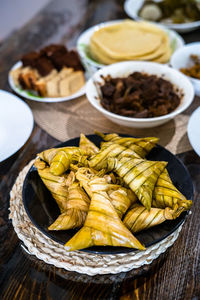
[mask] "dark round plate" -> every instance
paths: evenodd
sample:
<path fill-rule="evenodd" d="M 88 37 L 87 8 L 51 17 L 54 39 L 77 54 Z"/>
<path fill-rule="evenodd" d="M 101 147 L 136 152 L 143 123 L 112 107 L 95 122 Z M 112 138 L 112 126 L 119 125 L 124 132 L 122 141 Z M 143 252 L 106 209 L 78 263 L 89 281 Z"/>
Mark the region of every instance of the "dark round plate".
<path fill-rule="evenodd" d="M 33 223 L 40 231 L 50 238 L 61 244 L 65 244 L 78 230 L 57 231 L 49 231 L 48 226 L 53 223 L 60 213 L 58 206 L 48 190 L 43 183 L 38 174 L 36 168 L 32 166 L 26 176 L 23 186 L 23 201 L 26 212 Z M 158 145 L 151 151 L 147 157 L 149 160 L 162 161 L 168 161 L 167 169 L 174 184 L 183 194 L 188 199 L 193 199 L 193 185 L 189 174 L 185 166 L 170 152 L 163 147 Z M 178 219 L 167 221 L 157 226 L 151 228 L 145 231 L 140 232 L 134 235 L 147 247 L 148 247 L 164 239 L 178 228 L 186 218 L 187 212 L 183 212 Z M 135 249 L 121 247 L 101 246 L 97 246 L 86 249 L 80 251 L 90 252 L 100 254 L 110 254 L 125 253 L 135 251 Z M 74 138 L 56 146 L 57 147 L 72 146 L 79 146 L 79 138 Z M 86 136 L 98 146 L 102 140 L 99 136 L 93 135 Z"/>

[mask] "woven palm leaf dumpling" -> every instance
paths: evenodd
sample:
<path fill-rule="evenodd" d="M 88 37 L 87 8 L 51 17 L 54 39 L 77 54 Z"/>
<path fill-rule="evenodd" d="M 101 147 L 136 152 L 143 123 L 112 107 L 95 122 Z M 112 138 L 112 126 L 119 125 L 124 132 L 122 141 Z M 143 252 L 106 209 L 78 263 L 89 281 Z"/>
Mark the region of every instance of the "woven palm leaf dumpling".
<path fill-rule="evenodd" d="M 144 250 L 145 248 L 133 234 L 169 220 L 176 219 L 184 211 L 190 209 L 193 201 L 187 200 L 173 184 L 166 168 L 168 162 L 147 160 L 146 156 L 156 144 L 158 139 L 154 137 L 141 138 L 123 137 L 113 133 L 105 135 L 97 132 L 103 139 L 100 148 L 81 133 L 79 147 L 65 147 L 48 149 L 39 154 L 35 163 L 39 175 L 57 203 L 61 213 L 55 221 L 49 226 L 49 230 L 65 230 L 79 228 L 78 232 L 66 243 L 66 250 L 71 251 L 82 249 L 93 246 L 120 246 Z"/>
<path fill-rule="evenodd" d="M 107 143 L 113 143 L 121 145 L 130 149 L 137 153 L 141 158 L 145 158 L 148 153 L 153 149 L 158 142 L 158 138 L 154 137 L 137 138 L 129 137 L 122 137 L 115 133 L 109 134 L 106 135 L 100 132 L 96 131 L 95 132 L 95 133 L 103 138 L 104 142 L 100 143 L 102 147 L 106 146 Z"/>

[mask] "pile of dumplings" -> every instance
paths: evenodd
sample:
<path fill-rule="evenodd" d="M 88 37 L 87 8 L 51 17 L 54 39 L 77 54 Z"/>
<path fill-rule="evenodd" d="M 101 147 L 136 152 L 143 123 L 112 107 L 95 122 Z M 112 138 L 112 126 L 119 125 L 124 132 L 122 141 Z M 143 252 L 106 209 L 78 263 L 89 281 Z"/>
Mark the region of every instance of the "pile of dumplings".
<path fill-rule="evenodd" d="M 66 250 L 71 251 L 82 249 L 94 246 L 120 246 L 144 250 L 145 246 L 135 237 L 134 233 L 144 230 L 168 220 L 176 219 L 182 212 L 190 209 L 192 202 L 184 197 L 173 184 L 166 168 L 168 162 L 160 161 L 152 161 L 144 159 L 159 140 L 154 137 L 141 138 L 121 137 L 115 133 L 106 135 L 96 132 L 104 139 L 99 148 L 85 136 L 81 133 L 79 147 L 52 148 L 39 153 L 35 162 L 35 166 L 41 179 L 50 192 L 57 203 L 61 213 L 55 221 L 49 226 L 48 230 L 64 230 L 80 228 L 78 232 L 65 244 Z"/>

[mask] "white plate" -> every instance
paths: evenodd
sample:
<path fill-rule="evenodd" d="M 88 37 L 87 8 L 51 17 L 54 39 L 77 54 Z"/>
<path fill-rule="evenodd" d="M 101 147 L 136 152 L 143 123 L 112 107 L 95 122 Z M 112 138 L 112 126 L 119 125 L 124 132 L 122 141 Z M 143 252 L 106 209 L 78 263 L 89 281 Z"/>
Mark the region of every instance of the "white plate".
<path fill-rule="evenodd" d="M 0 163 L 18 151 L 25 143 L 28 139 L 31 134 L 33 128 L 34 122 L 33 116 L 31 111 L 28 105 L 16 96 L 12 94 L 2 90 L 0 90 Z"/>
<path fill-rule="evenodd" d="M 188 137 L 191 145 L 196 153 L 200 156 L 200 120 L 200 107 L 193 112 L 189 120 L 188 125 L 187 131 L 188 133 Z"/>
<path fill-rule="evenodd" d="M 83 32 L 80 36 L 77 42 L 77 49 L 80 56 L 83 64 L 85 68 L 90 75 L 91 76 L 102 67 L 105 67 L 105 65 L 99 63 L 94 60 L 90 57 L 88 52 L 88 48 L 90 41 L 91 36 L 93 35 L 94 31 L 98 30 L 103 27 L 108 26 L 122 22 L 124 20 L 116 20 L 112 21 L 101 23 L 90 28 Z M 185 43 L 182 37 L 174 31 L 170 30 L 165 27 L 158 24 L 155 25 L 161 28 L 168 34 L 170 42 L 170 46 L 172 50 L 172 53 L 183 46 Z"/>
<path fill-rule="evenodd" d="M 124 4 L 124 9 L 127 14 L 127 15 L 136 20 L 140 20 L 143 19 L 138 16 L 138 13 L 144 2 L 144 0 L 126 0 Z M 200 21 L 196 21 L 194 22 L 187 23 L 181 24 L 175 24 L 163 23 L 159 23 L 153 22 L 156 24 L 160 24 L 164 25 L 169 28 L 183 33 L 192 31 L 200 27 Z"/>
<path fill-rule="evenodd" d="M 40 102 L 59 102 L 68 101 L 79 97 L 85 94 L 85 85 L 78 91 L 75 93 L 69 96 L 65 97 L 43 97 L 37 96 L 26 90 L 24 90 L 21 88 L 15 85 L 14 81 L 9 71 L 8 81 L 10 86 L 15 92 L 21 96 L 30 100 L 32 100 Z M 22 63 L 23 62 L 19 61 L 12 67 L 11 71 L 18 68 L 22 66 Z"/>

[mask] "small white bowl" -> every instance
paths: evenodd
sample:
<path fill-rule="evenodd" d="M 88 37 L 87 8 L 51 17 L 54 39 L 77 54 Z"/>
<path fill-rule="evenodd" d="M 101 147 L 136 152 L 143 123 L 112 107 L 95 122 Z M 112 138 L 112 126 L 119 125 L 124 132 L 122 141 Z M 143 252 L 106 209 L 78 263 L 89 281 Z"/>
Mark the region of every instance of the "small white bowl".
<path fill-rule="evenodd" d="M 130 61 L 126 62 L 122 62 L 111 65 L 103 68 L 96 72 L 92 77 L 86 84 L 86 95 L 90 103 L 100 112 L 106 117 L 112 121 L 118 124 L 129 127 L 136 128 L 146 128 L 155 127 L 165 123 L 172 119 L 177 115 L 184 111 L 192 102 L 194 97 L 194 89 L 191 83 L 185 75 L 180 72 L 169 67 L 165 65 L 160 64 L 151 62 L 145 62 Z M 98 82 L 103 84 L 103 80 L 101 76 L 105 76 L 110 75 L 113 77 L 125 77 L 136 71 L 161 76 L 165 79 L 170 81 L 174 85 L 182 91 L 184 95 L 179 106 L 172 112 L 166 115 L 158 117 L 150 118 L 134 118 L 122 116 L 115 114 L 104 109 L 100 103 L 98 92 L 97 88 L 94 82 Z"/>
<path fill-rule="evenodd" d="M 171 58 L 170 63 L 172 67 L 178 70 L 180 70 L 180 68 L 187 68 L 188 66 L 192 66 L 193 63 L 191 62 L 190 55 L 193 54 L 200 55 L 200 42 L 196 42 L 187 45 L 176 51 L 174 53 Z M 191 81 L 193 85 L 195 90 L 195 94 L 198 96 L 200 96 L 200 80 L 187 76 Z"/>
<path fill-rule="evenodd" d="M 77 41 L 77 50 L 81 59 L 82 62 L 86 70 L 89 74 L 91 76 L 97 71 L 101 68 L 106 66 L 103 64 L 101 64 L 96 61 L 90 56 L 89 49 L 90 39 L 93 34 L 95 31 L 100 29 L 100 28 L 116 24 L 125 21 L 123 20 L 115 20 L 113 21 L 112 21 L 101 23 L 90 28 L 83 32 L 79 37 Z M 170 45 L 172 52 L 172 53 L 184 45 L 184 41 L 182 37 L 174 31 L 170 30 L 163 26 L 159 25 L 155 25 L 161 28 L 166 32 L 169 37 Z"/>
<path fill-rule="evenodd" d="M 198 21 L 191 22 L 179 24 L 163 22 L 164 23 L 158 22 L 152 22 L 155 24 L 161 24 L 169 28 L 170 29 L 175 30 L 178 32 L 183 33 L 190 32 L 200 27 L 200 20 Z M 126 0 L 124 4 L 124 9 L 128 16 L 136 20 L 143 20 L 143 19 L 139 17 L 138 13 L 139 11 L 142 7 L 144 3 L 144 0 Z"/>

